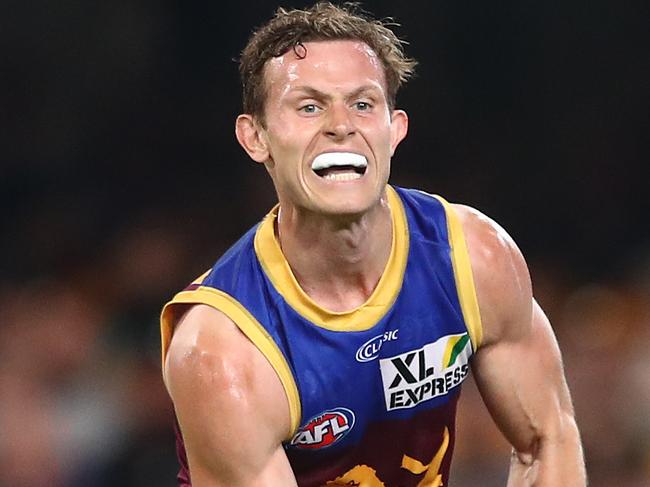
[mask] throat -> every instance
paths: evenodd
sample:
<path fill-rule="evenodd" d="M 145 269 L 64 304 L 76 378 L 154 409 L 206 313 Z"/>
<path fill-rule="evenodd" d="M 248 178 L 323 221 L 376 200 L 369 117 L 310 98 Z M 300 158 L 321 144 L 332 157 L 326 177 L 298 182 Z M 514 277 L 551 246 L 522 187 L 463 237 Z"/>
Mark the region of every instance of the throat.
<path fill-rule="evenodd" d="M 309 295 L 312 300 L 325 310 L 336 313 L 344 313 L 353 311 L 364 305 L 368 300 L 374 290 L 374 286 L 370 287 L 352 286 L 354 287 L 341 287 L 341 289 L 333 289 L 330 287 L 327 292 L 322 292 L 321 288 L 317 288 L 312 290 L 303 290 Z"/>
<path fill-rule="evenodd" d="M 314 301 L 324 309 L 335 312 L 348 312 L 361 306 L 369 299 L 376 287 L 388 262 L 392 247 L 392 228 L 390 211 L 387 206 L 379 204 L 362 217 L 346 223 L 316 214 L 298 214 L 290 209 L 277 224 L 277 236 L 279 244 L 299 287 Z M 350 172 L 360 177 L 355 171 L 341 167 L 324 169 L 331 174 L 346 177 Z"/>
<path fill-rule="evenodd" d="M 333 252 L 331 246 L 329 251 L 319 248 L 317 244 L 312 245 L 313 252 L 288 253 L 287 260 L 301 289 L 316 303 L 321 307 L 332 312 L 347 312 L 355 310 L 366 303 L 374 291 L 381 278 L 390 254 L 390 244 L 385 248 L 377 248 L 373 245 L 365 245 L 364 249 L 351 252 L 342 251 L 347 246 L 340 241 Z"/>

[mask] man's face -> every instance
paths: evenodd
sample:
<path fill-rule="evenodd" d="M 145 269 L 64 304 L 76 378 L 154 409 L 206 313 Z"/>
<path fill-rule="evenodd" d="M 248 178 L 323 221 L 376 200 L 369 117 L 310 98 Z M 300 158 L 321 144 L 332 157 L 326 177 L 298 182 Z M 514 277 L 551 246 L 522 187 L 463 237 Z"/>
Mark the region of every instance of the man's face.
<path fill-rule="evenodd" d="M 326 214 L 344 215 L 361 214 L 378 202 L 388 180 L 391 157 L 396 147 L 406 134 L 407 118 L 404 112 L 395 110 L 391 114 L 387 103 L 384 74 L 380 60 L 366 44 L 356 41 L 340 41 L 305 42 L 306 56 L 301 60 L 292 49 L 280 57 L 271 59 L 265 69 L 267 97 L 265 108 L 265 128 L 256 123 L 257 132 L 266 152 L 253 158 L 264 163 L 272 177 L 282 206 L 292 206 Z M 302 48 L 297 46 L 298 54 L 305 54 Z"/>

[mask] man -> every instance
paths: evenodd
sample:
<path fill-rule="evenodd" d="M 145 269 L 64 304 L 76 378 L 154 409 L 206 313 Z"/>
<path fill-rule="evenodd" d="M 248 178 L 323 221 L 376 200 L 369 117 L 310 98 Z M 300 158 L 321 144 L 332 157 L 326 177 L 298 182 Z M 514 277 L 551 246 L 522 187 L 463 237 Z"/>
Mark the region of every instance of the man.
<path fill-rule="evenodd" d="M 245 113 L 236 120 L 236 137 L 252 160 L 264 164 L 273 181 L 280 203 L 260 224 L 245 235 L 210 270 L 167 304 L 162 315 L 164 377 L 179 420 L 180 483 L 196 487 L 313 486 L 447 486 L 454 441 L 455 410 L 461 384 L 470 366 L 490 412 L 514 448 L 509 486 L 580 486 L 586 483 L 579 437 L 556 343 L 547 319 L 533 298 L 527 267 L 513 240 L 498 226 L 475 210 L 417 191 L 388 186 L 390 159 L 407 132 L 408 115 L 395 107 L 395 94 L 415 65 L 403 55 L 400 41 L 382 24 L 345 9 L 322 2 L 307 10 L 280 11 L 252 36 L 241 60 Z"/>

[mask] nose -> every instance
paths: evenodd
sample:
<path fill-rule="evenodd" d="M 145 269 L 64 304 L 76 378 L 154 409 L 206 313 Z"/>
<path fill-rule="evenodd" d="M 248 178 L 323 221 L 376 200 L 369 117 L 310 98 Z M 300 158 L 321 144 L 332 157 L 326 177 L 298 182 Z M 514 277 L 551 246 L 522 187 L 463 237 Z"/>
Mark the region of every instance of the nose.
<path fill-rule="evenodd" d="M 336 140 L 342 140 L 354 134 L 356 131 L 353 120 L 349 111 L 348 107 L 337 104 L 334 104 L 329 107 L 328 114 L 324 128 L 325 134 L 329 137 Z"/>

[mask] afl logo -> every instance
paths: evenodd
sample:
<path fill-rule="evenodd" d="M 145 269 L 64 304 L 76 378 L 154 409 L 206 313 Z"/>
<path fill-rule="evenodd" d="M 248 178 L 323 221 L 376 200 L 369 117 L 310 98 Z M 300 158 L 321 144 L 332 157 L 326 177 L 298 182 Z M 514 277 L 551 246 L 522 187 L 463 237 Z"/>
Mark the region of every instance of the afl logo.
<path fill-rule="evenodd" d="M 397 329 L 388 331 L 381 335 L 372 338 L 363 344 L 356 352 L 356 360 L 359 362 L 368 362 L 376 359 L 384 342 L 396 340 L 398 339 L 397 334 L 399 330 Z"/>
<path fill-rule="evenodd" d="M 317 449 L 329 447 L 340 440 L 350 432 L 354 425 L 355 419 L 355 414 L 350 410 L 343 407 L 325 411 L 317 416 L 308 421 L 308 423 L 300 428 L 291 441 L 292 446 L 302 449 Z"/>

